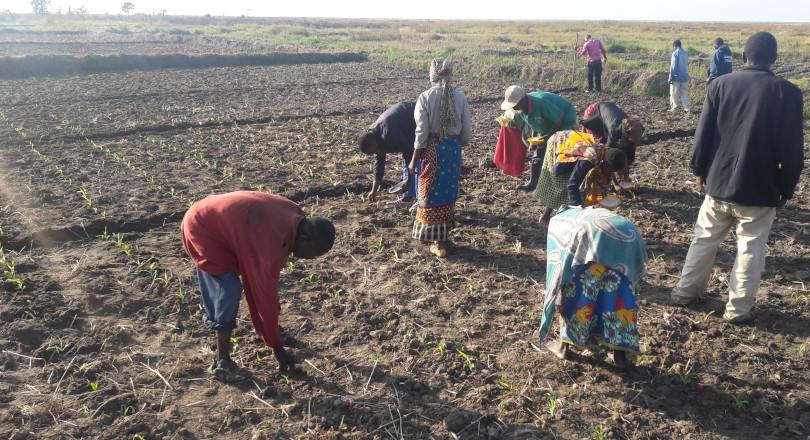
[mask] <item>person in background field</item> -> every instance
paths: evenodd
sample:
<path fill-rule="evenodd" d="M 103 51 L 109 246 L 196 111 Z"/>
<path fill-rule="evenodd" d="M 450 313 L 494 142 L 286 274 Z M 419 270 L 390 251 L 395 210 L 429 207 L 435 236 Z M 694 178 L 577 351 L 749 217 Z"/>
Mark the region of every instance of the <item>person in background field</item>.
<path fill-rule="evenodd" d="M 638 229 L 626 218 L 601 208 L 569 207 L 551 219 L 547 241 L 546 287 L 540 325 L 539 338 L 542 343 L 549 335 L 555 314 L 559 311 L 560 320 L 559 341 L 548 341 L 544 346 L 559 359 L 571 359 L 568 347 L 588 348 L 595 353 L 601 353 L 606 349 L 612 351 L 614 364 L 621 369 L 630 366 L 626 354 L 639 354 L 638 308 L 636 300 L 636 290 L 645 271 L 647 255 L 644 241 Z"/>
<path fill-rule="evenodd" d="M 446 243 L 454 223 L 455 213 L 455 204 L 458 197 L 462 158 L 462 148 L 468 146 L 471 135 L 471 118 L 468 102 L 463 92 L 452 86 L 453 67 L 450 61 L 445 59 L 434 59 L 431 64 L 429 77 L 432 87 L 420 95 L 417 101 L 414 116 L 416 127 L 416 137 L 413 156 L 409 168 L 409 181 L 414 180 L 418 168 L 418 199 L 415 219 L 411 237 L 430 244 L 430 252 L 439 257 L 445 257 L 447 253 Z"/>
<path fill-rule="evenodd" d="M 634 162 L 636 149 L 642 139 L 644 128 L 639 120 L 630 118 L 619 106 L 612 102 L 598 102 L 590 105 L 586 108 L 581 123 L 585 131 L 593 134 L 597 142 L 605 144 L 605 148 L 618 148 L 625 152 L 627 160 L 627 167 L 619 173 L 620 189 L 628 190 L 634 188 L 630 176 L 630 168 Z"/>
<path fill-rule="evenodd" d="M 715 50 L 711 58 L 710 64 L 707 71 L 708 77 L 708 82 L 710 82 L 718 77 L 732 72 L 733 66 L 733 57 L 730 48 L 725 44 L 723 39 L 718 37 L 714 40 L 713 45 Z"/>
<path fill-rule="evenodd" d="M 372 202 L 377 200 L 384 175 L 387 154 L 394 153 L 400 153 L 404 159 L 403 172 L 403 181 L 408 179 L 408 169 L 413 153 L 416 124 L 413 117 L 415 108 L 415 102 L 400 102 L 390 107 L 383 113 L 377 119 L 369 128 L 367 132 L 360 136 L 358 143 L 361 152 L 367 155 L 375 155 L 374 176 L 371 190 L 368 195 L 368 200 Z M 399 202 L 412 202 L 416 196 L 416 180 L 414 180 L 412 186 L 408 188 Z"/>
<path fill-rule="evenodd" d="M 776 215 L 776 208 L 784 205 L 793 195 L 803 167 L 803 99 L 800 89 L 788 81 L 775 75 L 770 68 L 777 58 L 777 41 L 771 33 L 759 32 L 750 37 L 745 45 L 743 58 L 747 64 L 741 70 L 720 77 L 710 83 L 697 129 L 689 168 L 697 178 L 698 189 L 706 194 L 697 218 L 694 237 L 688 251 L 680 279 L 671 296 L 674 304 L 685 305 L 701 300 L 710 278 L 717 249 L 733 226 L 736 232 L 737 254 L 728 285 L 728 300 L 723 318 L 731 322 L 744 322 L 750 318 L 764 268 L 768 235 Z"/>
<path fill-rule="evenodd" d="M 670 87 L 670 103 L 671 105 L 670 112 L 676 111 L 679 107 L 688 113 L 691 111 L 691 101 L 689 96 L 688 85 L 689 76 L 688 71 L 688 54 L 682 47 L 681 40 L 677 39 L 673 43 L 674 50 L 671 57 L 671 62 L 668 80 Z"/>
<path fill-rule="evenodd" d="M 225 194 L 209 196 L 193 204 L 182 219 L 181 230 L 184 248 L 196 266 L 204 311 L 203 322 L 208 329 L 217 331 L 217 353 L 211 371 L 216 379 L 228 383 L 242 382 L 250 378 L 249 372 L 238 367 L 230 357 L 232 331 L 235 327 L 242 290 L 245 295 L 256 334 L 273 350 L 281 372 L 295 371 L 295 359 L 284 350 L 279 328 L 280 305 L 278 298 L 279 276 L 291 252 L 298 258 L 311 259 L 323 255 L 331 249 L 335 238 L 335 229 L 330 221 L 320 218 L 307 218 L 298 205 L 282 197 L 254 191 L 239 191 Z"/>
<path fill-rule="evenodd" d="M 607 61 L 606 51 L 602 42 L 598 39 L 593 39 L 588 33 L 584 44 L 581 48 L 577 50 L 577 55 L 586 57 L 588 62 L 587 67 L 587 75 L 588 87 L 587 91 L 592 91 L 595 89 L 599 93 L 602 89 L 602 63 Z"/>
<path fill-rule="evenodd" d="M 545 142 L 536 148 L 531 160 L 530 177 L 529 181 L 519 186 L 519 190 L 532 191 L 538 187 L 538 183 L 541 179 L 550 180 L 550 168 L 544 177 L 542 172 L 544 160 L 546 153 L 546 144 L 552 135 L 561 130 L 572 130 L 576 122 L 576 111 L 573 105 L 563 97 L 549 92 L 533 92 L 527 94 L 524 88 L 514 84 L 506 89 L 505 98 L 501 105 L 501 109 L 505 111 L 510 110 L 518 111 L 520 119 L 533 130 L 543 136 Z"/>

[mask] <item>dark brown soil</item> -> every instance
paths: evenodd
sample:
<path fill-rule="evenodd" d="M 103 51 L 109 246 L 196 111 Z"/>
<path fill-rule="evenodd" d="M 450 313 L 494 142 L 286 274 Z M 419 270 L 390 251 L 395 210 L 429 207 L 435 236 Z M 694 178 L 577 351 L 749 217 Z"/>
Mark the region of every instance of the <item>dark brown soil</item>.
<path fill-rule="evenodd" d="M 806 178 L 775 224 L 755 323 L 733 326 L 720 320 L 734 242 L 724 243 L 706 303 L 686 310 L 666 304 L 689 243 L 700 200 L 686 168 L 697 115 L 671 115 L 665 100 L 620 94 L 596 96 L 575 91 L 563 92 L 581 111 L 594 99 L 612 99 L 646 123 L 648 144 L 639 149 L 635 174 L 641 187 L 620 211 L 643 230 L 651 259 L 640 293 L 643 355 L 631 372 L 617 372 L 607 363 L 585 357 L 579 362 L 560 362 L 538 348 L 537 330 L 545 273 L 545 237 L 535 224 L 540 209 L 530 197 L 514 192 L 515 181 L 487 164 L 497 137 L 498 100 L 511 80 L 488 81 L 458 73 L 458 85 L 472 101 L 474 138 L 465 152 L 455 251 L 445 261 L 432 258 L 408 238 L 412 220 L 408 212 L 361 200 L 370 185 L 371 159 L 356 153 L 355 139 L 387 104 L 415 97 L 426 85 L 425 74 L 365 64 L 162 70 L 0 82 L 0 178 L 0 239 L 26 289 L 5 282 L 0 293 L 0 438 L 43 438 L 347 438 L 496 439 L 609 438 L 767 439 L 806 438 L 810 431 L 810 389 L 808 383 L 810 212 Z M 209 376 L 212 337 L 200 323 L 199 292 L 179 239 L 179 221 L 189 202 L 210 193 L 259 188 L 288 196 L 313 213 L 334 218 L 340 235 L 330 256 L 314 261 L 292 260 L 281 280 L 282 325 L 306 376 L 279 376 L 271 351 L 257 341 L 243 306 L 234 358 L 254 373 L 254 381 L 244 386 L 221 385 Z M 390 160 L 388 182 L 398 179 L 399 162 Z M 558 87 L 530 82 L 530 89 Z"/>

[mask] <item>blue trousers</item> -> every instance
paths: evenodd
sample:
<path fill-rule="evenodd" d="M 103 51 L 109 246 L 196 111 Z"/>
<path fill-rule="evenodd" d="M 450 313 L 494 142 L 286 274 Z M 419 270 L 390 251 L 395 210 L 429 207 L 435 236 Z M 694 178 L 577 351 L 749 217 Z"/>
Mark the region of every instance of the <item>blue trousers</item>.
<path fill-rule="evenodd" d="M 197 268 L 197 275 L 201 291 L 204 311 L 203 322 L 206 328 L 217 331 L 232 331 L 236 326 L 236 319 L 243 289 L 239 276 L 235 273 L 229 272 L 219 275 L 211 275 Z"/>

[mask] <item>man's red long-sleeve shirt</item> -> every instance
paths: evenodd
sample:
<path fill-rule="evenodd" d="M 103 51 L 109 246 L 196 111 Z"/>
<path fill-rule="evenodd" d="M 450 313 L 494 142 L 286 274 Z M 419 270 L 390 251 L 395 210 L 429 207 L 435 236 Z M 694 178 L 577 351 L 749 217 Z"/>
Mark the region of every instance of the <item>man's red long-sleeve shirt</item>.
<path fill-rule="evenodd" d="M 234 272 L 241 275 L 244 292 L 256 333 L 269 346 L 280 347 L 278 285 L 280 273 L 284 267 L 292 250 L 299 222 L 305 217 L 299 205 L 283 197 L 250 191 L 238 191 L 220 195 L 212 195 L 193 204 L 184 216 L 181 226 L 184 247 L 187 253 L 201 270 L 212 275 Z"/>

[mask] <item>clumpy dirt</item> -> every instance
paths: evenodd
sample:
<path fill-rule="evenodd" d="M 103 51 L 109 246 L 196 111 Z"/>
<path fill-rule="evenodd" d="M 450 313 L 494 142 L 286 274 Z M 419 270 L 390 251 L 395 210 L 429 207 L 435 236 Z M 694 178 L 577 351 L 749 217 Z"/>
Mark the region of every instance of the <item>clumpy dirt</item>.
<path fill-rule="evenodd" d="M 457 72 L 457 84 L 470 98 L 474 119 L 474 141 L 465 151 L 454 253 L 438 261 L 409 239 L 412 216 L 408 211 L 365 201 L 373 161 L 356 152 L 355 140 L 388 104 L 416 97 L 427 85 L 424 72 L 403 71 L 367 63 L 355 66 L 329 65 L 167 70 L 0 82 L 0 151 L 0 241 L 25 289 L 5 281 L 0 290 L 0 436 L 12 439 L 100 438 L 503 439 L 608 438 L 770 439 L 805 438 L 810 434 L 807 342 L 810 337 L 807 177 L 774 225 L 755 323 L 735 326 L 720 320 L 734 251 L 733 237 L 723 244 L 705 303 L 689 308 L 671 307 L 666 299 L 678 276 L 701 200 L 686 167 L 697 115 L 669 114 L 665 100 L 621 94 L 592 95 L 573 90 L 561 92 L 581 111 L 594 99 L 614 100 L 646 124 L 646 142 L 637 155 L 638 190 L 621 206 L 621 213 L 636 223 L 646 238 L 651 262 L 639 290 L 642 355 L 628 373 L 614 369 L 609 361 L 583 354 L 577 362 L 562 362 L 540 349 L 536 336 L 545 275 L 545 234 L 536 225 L 539 206 L 489 163 L 497 136 L 498 103 L 505 87 L 517 79 L 483 80 Z M 279 375 L 272 352 L 256 339 L 243 303 L 233 357 L 255 375 L 251 382 L 238 386 L 221 385 L 209 376 L 213 338 L 203 327 L 193 268 L 179 242 L 179 221 L 189 202 L 214 192 L 259 188 L 290 197 L 311 213 L 333 218 L 339 231 L 335 248 L 327 257 L 312 261 L 292 260 L 281 276 L 282 330 L 305 374 Z M 399 178 L 399 160 L 391 157 L 387 173 L 389 185 Z M 555 89 L 547 84 L 531 83 L 529 89 Z"/>

